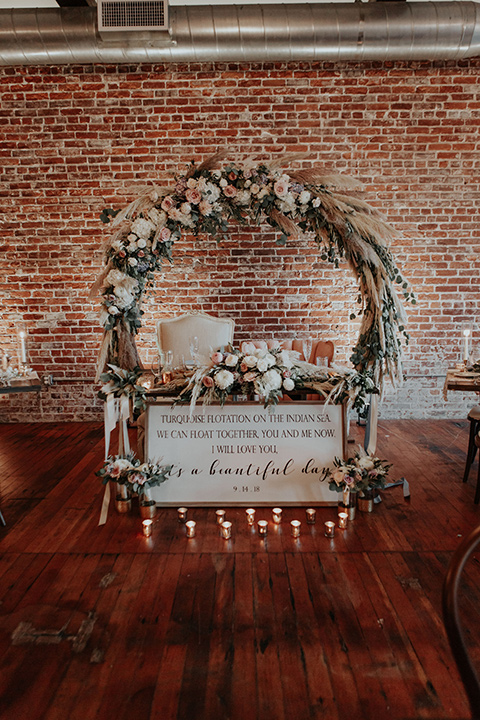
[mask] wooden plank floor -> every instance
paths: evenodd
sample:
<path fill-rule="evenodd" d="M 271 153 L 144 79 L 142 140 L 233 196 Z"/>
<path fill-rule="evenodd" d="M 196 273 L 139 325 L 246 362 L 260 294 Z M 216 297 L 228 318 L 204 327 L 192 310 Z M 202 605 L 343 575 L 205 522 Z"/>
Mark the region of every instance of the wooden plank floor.
<path fill-rule="evenodd" d="M 383 501 L 372 514 L 361 514 L 331 541 L 323 536 L 323 522 L 336 516 L 334 508 L 319 508 L 315 526 L 302 525 L 302 537 L 294 541 L 288 530 L 289 519 L 304 519 L 304 509 L 286 508 L 284 522 L 263 540 L 246 524 L 244 508 L 226 509 L 235 526 L 231 541 L 220 539 L 215 523 L 215 508 L 193 508 L 189 515 L 197 521 L 197 538 L 187 540 L 175 509 L 159 509 L 151 539 L 142 538 L 138 509 L 120 517 L 111 510 L 106 526 L 97 526 L 103 489 L 94 473 L 103 462 L 102 426 L 94 423 L 0 425 L 1 507 L 8 525 L 0 530 L 0 715 L 3 720 L 118 720 L 136 718 L 162 720 L 297 720 L 316 717 L 330 720 L 468 718 L 468 704 L 445 637 L 441 615 L 441 589 L 448 562 L 460 539 L 480 522 L 480 507 L 473 504 L 476 463 L 466 486 L 461 482 L 468 434 L 467 424 L 450 421 L 383 421 L 379 428 L 379 455 L 394 463 L 393 480 L 405 476 L 411 484 L 411 502 L 405 502 L 399 487 L 383 492 Z M 480 669 L 480 556 L 478 552 L 467 565 L 461 592 L 466 638 L 473 658 Z M 269 508 L 259 508 L 256 519 L 271 517 Z"/>

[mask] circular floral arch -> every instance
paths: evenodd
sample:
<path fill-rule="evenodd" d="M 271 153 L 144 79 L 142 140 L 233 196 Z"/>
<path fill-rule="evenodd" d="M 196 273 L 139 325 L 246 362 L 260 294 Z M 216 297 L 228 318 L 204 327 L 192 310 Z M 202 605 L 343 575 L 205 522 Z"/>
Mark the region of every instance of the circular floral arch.
<path fill-rule="evenodd" d="M 363 376 L 381 390 L 385 376 L 394 381 L 402 379 L 401 356 L 401 334 L 409 342 L 405 329 L 405 313 L 397 292 L 398 285 L 405 299 L 416 302 L 394 261 L 389 245 L 396 233 L 377 211 L 358 197 L 359 182 L 317 168 L 284 170 L 285 166 L 300 157 L 283 158 L 267 163 L 244 162 L 241 166 L 232 162 L 224 164 L 224 154 L 219 153 L 198 165 L 192 163 L 185 174 L 177 178 L 175 186 L 167 188 L 153 185 L 144 189 L 142 195 L 121 211 L 103 210 L 101 219 L 116 228 L 107 245 L 104 270 L 92 289 L 92 295 L 102 294 L 101 317 L 104 333 L 97 365 L 97 378 L 108 362 L 129 370 L 140 364 L 134 337 L 141 326 L 141 301 L 146 288 L 154 282 L 155 271 L 162 269 L 165 260 L 171 261 L 174 242 L 183 234 L 224 236 L 231 220 L 241 223 L 267 223 L 280 233 L 277 243 L 283 245 L 304 233 L 312 234 L 323 259 L 338 265 L 340 259 L 345 259 L 358 280 L 361 323 L 359 334 L 350 359 L 359 376 Z"/>

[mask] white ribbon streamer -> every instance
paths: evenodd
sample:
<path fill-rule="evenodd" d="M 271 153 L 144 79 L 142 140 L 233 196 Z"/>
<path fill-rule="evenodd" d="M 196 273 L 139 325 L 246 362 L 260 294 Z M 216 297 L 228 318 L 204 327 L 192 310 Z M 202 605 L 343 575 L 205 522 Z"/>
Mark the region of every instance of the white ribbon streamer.
<path fill-rule="evenodd" d="M 103 498 L 100 516 L 98 524 L 99 526 L 105 524 L 107 519 L 110 500 L 110 482 L 108 482 L 105 487 L 105 490 Z"/>
<path fill-rule="evenodd" d="M 105 460 L 108 458 L 110 442 L 110 435 L 112 431 L 116 426 L 118 417 L 118 404 L 113 394 L 109 394 L 104 404 L 104 423 L 105 445 Z"/>

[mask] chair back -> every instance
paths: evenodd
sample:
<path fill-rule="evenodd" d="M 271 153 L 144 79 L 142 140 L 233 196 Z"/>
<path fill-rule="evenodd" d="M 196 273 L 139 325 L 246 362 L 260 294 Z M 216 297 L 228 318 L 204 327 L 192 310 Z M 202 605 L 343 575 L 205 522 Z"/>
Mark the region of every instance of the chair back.
<path fill-rule="evenodd" d="M 478 720 L 480 716 L 480 680 L 471 660 L 465 643 L 460 621 L 458 597 L 461 575 L 466 562 L 480 541 L 480 526 L 472 531 L 460 544 L 451 559 L 443 585 L 443 615 L 444 623 L 451 649 L 470 704 L 472 715 L 472 720 Z"/>
<path fill-rule="evenodd" d="M 234 320 L 230 318 L 218 318 L 205 314 L 191 312 L 178 317 L 158 320 L 156 327 L 156 336 L 157 346 L 160 354 L 164 354 L 170 350 L 173 354 L 173 367 L 180 367 L 184 361 L 189 362 L 191 358 L 190 346 L 193 337 L 198 337 L 198 353 L 200 358 L 208 357 L 214 351 L 233 342 Z"/>

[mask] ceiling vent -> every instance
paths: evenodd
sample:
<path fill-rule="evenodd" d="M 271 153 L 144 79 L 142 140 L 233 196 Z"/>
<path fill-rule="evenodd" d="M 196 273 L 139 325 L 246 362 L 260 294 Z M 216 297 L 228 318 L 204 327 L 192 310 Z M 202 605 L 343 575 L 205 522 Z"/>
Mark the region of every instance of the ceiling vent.
<path fill-rule="evenodd" d="M 168 30 L 168 0 L 98 0 L 97 5 L 98 28 L 100 33 L 134 31 L 138 32 L 149 31 L 163 31 Z"/>

